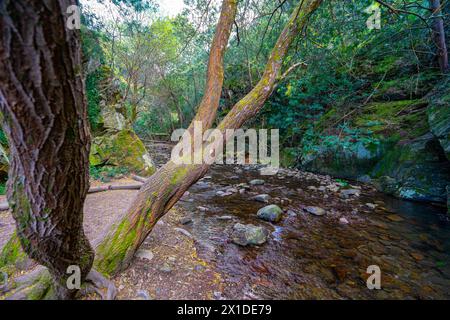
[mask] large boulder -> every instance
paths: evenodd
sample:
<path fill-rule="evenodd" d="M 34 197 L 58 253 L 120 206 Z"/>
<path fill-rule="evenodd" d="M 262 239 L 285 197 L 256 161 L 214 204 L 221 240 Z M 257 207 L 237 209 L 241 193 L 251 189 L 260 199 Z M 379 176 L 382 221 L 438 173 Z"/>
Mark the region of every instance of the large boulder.
<path fill-rule="evenodd" d="M 143 143 L 135 133 L 129 129 L 117 131 L 111 131 L 106 134 L 94 138 L 91 145 L 90 162 L 91 166 L 111 166 L 125 168 L 127 171 L 141 175 L 148 176 L 154 173 L 155 167 Z"/>

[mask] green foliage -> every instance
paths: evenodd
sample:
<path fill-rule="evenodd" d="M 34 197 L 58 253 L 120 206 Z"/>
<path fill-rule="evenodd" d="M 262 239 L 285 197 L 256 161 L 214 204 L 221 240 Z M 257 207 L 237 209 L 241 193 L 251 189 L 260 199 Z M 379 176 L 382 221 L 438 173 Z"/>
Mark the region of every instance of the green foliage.
<path fill-rule="evenodd" d="M 90 177 L 96 180 L 98 180 L 104 182 L 108 182 L 113 178 L 121 177 L 130 173 L 128 168 L 124 167 L 106 166 L 92 166 L 91 164 L 90 169 Z"/>

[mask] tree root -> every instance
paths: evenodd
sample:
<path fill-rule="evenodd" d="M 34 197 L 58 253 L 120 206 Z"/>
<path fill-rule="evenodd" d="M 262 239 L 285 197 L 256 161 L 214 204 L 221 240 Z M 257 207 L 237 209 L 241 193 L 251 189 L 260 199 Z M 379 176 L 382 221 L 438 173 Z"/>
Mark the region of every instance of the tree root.
<path fill-rule="evenodd" d="M 53 281 L 49 272 L 44 266 L 39 266 L 30 272 L 22 276 L 19 276 L 0 287 L 0 300 L 54 300 L 58 299 L 53 286 Z M 117 292 L 114 284 L 97 271 L 91 270 L 76 297 L 80 299 L 91 294 L 97 294 L 104 300 L 114 300 L 116 296 Z"/>
<path fill-rule="evenodd" d="M 87 276 L 86 281 L 84 287 L 79 291 L 80 297 L 88 295 L 95 292 L 104 300 L 114 300 L 117 294 L 117 290 L 113 282 L 105 277 L 100 273 L 92 269 Z"/>

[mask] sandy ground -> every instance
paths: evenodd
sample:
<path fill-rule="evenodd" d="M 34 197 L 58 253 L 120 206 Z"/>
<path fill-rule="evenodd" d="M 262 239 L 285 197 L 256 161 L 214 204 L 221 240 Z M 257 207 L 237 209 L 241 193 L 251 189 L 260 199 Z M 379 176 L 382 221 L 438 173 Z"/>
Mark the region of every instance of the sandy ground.
<path fill-rule="evenodd" d="M 144 243 L 140 250 L 147 252 L 147 258 L 136 257 L 131 267 L 113 279 L 118 289 L 117 299 L 211 299 L 221 291 L 221 280 L 219 274 L 214 271 L 214 266 L 210 266 L 204 261 L 198 257 L 194 242 L 190 237 L 176 229 L 183 227 L 179 221 L 181 217 L 185 215 L 177 205 L 158 222 L 148 239 Z M 91 243 L 95 243 L 109 228 L 114 221 L 126 212 L 137 191 L 131 190 L 119 190 L 96 193 L 88 195 L 85 206 L 85 218 L 84 225 L 85 231 Z M 0 248 L 6 243 L 14 230 L 14 222 L 9 211 L 0 212 Z M 120 179 L 108 183 L 113 185 L 136 183 L 136 181 L 128 179 Z M 92 187 L 101 184 L 98 182 L 91 182 Z M 5 201 L 5 197 L 1 197 L 0 201 Z M 151 256 L 151 260 L 147 259 Z"/>

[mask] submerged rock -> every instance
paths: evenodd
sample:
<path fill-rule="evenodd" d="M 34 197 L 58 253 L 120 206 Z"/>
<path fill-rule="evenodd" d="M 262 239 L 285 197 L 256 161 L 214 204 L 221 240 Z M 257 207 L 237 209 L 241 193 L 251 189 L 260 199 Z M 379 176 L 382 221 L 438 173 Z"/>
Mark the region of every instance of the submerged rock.
<path fill-rule="evenodd" d="M 305 210 L 310 213 L 317 216 L 322 216 L 326 214 L 326 211 L 323 209 L 319 207 L 313 206 L 307 206 L 309 207 L 305 207 Z"/>
<path fill-rule="evenodd" d="M 269 205 L 260 209 L 257 213 L 257 217 L 264 220 L 272 222 L 277 222 L 281 220 L 283 212 L 281 208 L 276 205 Z"/>
<path fill-rule="evenodd" d="M 258 227 L 251 224 L 245 225 L 238 223 L 233 226 L 233 232 L 231 236 L 233 243 L 243 246 L 252 245 L 260 245 L 266 242 L 269 233 L 268 230 L 263 227 Z"/>

